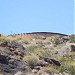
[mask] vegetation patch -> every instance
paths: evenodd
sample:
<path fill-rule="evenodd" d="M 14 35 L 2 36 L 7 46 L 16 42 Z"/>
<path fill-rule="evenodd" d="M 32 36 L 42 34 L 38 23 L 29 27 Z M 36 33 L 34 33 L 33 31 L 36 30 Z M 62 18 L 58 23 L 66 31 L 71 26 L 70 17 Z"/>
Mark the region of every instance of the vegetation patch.
<path fill-rule="evenodd" d="M 39 60 L 37 56 L 33 54 L 29 55 L 24 56 L 23 61 L 27 63 L 29 66 L 33 66 L 37 64 Z"/>
<path fill-rule="evenodd" d="M 75 43 L 75 34 L 73 34 L 69 36 L 69 39 L 71 43 Z"/>

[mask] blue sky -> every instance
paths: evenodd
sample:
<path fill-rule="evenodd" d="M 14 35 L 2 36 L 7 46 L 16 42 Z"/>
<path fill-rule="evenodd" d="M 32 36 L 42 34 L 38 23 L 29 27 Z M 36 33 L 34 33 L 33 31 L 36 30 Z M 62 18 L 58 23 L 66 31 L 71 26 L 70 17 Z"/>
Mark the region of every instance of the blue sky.
<path fill-rule="evenodd" d="M 20 33 L 35 32 L 53 32 L 60 33 L 69 34 L 73 34 L 74 32 L 74 6 L 75 8 L 74 4 L 74 0 L 0 0 L 0 33 L 8 35 L 9 34 Z"/>

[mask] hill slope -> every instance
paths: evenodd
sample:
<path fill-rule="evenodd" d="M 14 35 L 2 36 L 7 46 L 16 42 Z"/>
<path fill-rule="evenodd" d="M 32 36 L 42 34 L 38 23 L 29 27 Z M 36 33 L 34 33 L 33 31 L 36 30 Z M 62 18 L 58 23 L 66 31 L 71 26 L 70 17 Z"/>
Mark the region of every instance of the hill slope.
<path fill-rule="evenodd" d="M 35 33 L 30 33 L 16 34 L 8 36 L 6 36 L 0 35 L 0 71 L 2 75 L 75 75 L 75 40 L 74 42 L 75 37 L 74 37 L 75 35 L 68 36 L 68 35 L 56 33 L 46 32 L 33 32 Z"/>

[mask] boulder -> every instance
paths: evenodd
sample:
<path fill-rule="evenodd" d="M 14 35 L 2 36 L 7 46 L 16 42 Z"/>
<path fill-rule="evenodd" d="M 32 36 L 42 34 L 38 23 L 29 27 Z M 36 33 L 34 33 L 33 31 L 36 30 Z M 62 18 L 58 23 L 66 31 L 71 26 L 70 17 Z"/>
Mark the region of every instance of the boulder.
<path fill-rule="evenodd" d="M 71 51 L 74 52 L 75 52 L 75 45 L 71 45 Z"/>
<path fill-rule="evenodd" d="M 44 58 L 44 61 L 49 63 L 50 64 L 56 65 L 57 66 L 61 66 L 61 64 L 59 63 L 60 62 L 54 59 L 48 58 Z"/>
<path fill-rule="evenodd" d="M 8 65 L 7 57 L 2 55 L 0 55 L 0 62 L 1 64 L 5 64 Z"/>

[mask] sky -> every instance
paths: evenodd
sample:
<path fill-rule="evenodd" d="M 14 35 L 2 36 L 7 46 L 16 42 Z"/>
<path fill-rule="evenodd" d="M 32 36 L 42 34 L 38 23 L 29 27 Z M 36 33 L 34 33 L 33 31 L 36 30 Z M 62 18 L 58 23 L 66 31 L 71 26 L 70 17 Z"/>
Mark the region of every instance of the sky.
<path fill-rule="evenodd" d="M 74 13 L 75 9 L 74 11 L 75 3 L 74 5 L 75 1 L 73 0 L 0 0 L 0 33 L 3 34 L 7 35 L 12 34 L 22 33 L 37 32 L 53 32 L 57 33 L 70 34 L 74 34 L 74 29 L 75 27 L 74 20 L 75 14 L 74 16 L 75 11 Z"/>
<path fill-rule="evenodd" d="M 75 0 L 74 1 L 74 35 L 75 33 Z"/>

